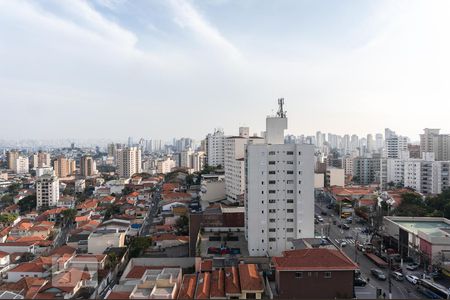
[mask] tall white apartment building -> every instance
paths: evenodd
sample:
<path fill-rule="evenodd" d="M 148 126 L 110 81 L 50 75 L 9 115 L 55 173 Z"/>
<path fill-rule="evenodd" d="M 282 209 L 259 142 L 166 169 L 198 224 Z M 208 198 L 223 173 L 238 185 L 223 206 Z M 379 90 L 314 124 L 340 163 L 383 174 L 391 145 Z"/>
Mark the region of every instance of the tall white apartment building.
<path fill-rule="evenodd" d="M 393 131 L 387 128 L 385 130 L 385 156 L 389 158 L 402 158 L 403 154 L 408 151 L 408 138 L 403 136 L 398 135 Z"/>
<path fill-rule="evenodd" d="M 171 172 L 173 168 L 177 167 L 176 166 L 176 162 L 169 157 L 166 158 L 161 160 L 158 160 L 156 164 L 157 166 L 157 173 L 160 174 L 166 174 Z"/>
<path fill-rule="evenodd" d="M 379 153 L 381 153 L 384 147 L 384 143 L 383 134 L 379 133 L 377 133 L 375 137 L 375 143 L 376 151 Z"/>
<path fill-rule="evenodd" d="M 425 128 L 424 133 L 420 135 L 420 147 L 421 153 L 434 152 L 436 160 L 441 161 L 446 161 L 450 160 L 450 134 L 440 134 L 440 129 L 433 129 Z"/>
<path fill-rule="evenodd" d="M 192 156 L 194 152 L 193 152 L 191 148 L 188 148 L 181 151 L 180 156 L 180 167 L 184 168 L 188 168 L 188 169 L 192 168 Z"/>
<path fill-rule="evenodd" d="M 344 171 L 345 175 L 353 175 L 353 157 L 349 156 L 345 156 L 343 159 L 343 161 Z"/>
<path fill-rule="evenodd" d="M 28 157 L 24 156 L 18 156 L 20 157 L 16 158 L 14 166 L 15 167 L 14 172 L 17 174 L 25 174 L 29 173 L 29 161 Z"/>
<path fill-rule="evenodd" d="M 248 242 L 248 248 L 250 256 L 279 255 L 286 250 L 293 249 L 293 239 L 314 237 L 314 146 L 303 144 L 283 144 L 284 131 L 287 127 L 287 119 L 282 107 L 284 101 L 279 99 L 280 109 L 276 117 L 268 117 L 266 121 L 266 144 L 251 144 L 247 145 L 246 161 L 246 192 L 245 196 L 246 224 L 246 238 Z"/>
<path fill-rule="evenodd" d="M 192 164 L 192 168 L 194 171 L 195 172 L 199 172 L 203 170 L 205 162 L 205 152 L 201 151 L 197 151 L 191 155 Z"/>
<path fill-rule="evenodd" d="M 206 138 L 206 149 L 207 161 L 208 165 L 216 167 L 220 165 L 220 166 L 224 167 L 225 161 L 225 141 L 226 137 L 222 129 L 216 129 L 213 134 L 208 134 Z"/>
<path fill-rule="evenodd" d="M 141 156 L 141 149 L 137 147 L 129 147 L 117 150 L 117 159 L 118 173 L 121 178 L 129 178 L 133 175 L 141 172 L 142 159 Z"/>
<path fill-rule="evenodd" d="M 226 138 L 225 143 L 225 163 L 224 167 L 225 173 L 225 188 L 227 199 L 232 202 L 243 200 L 243 196 L 245 192 L 245 165 L 244 161 L 245 155 L 245 149 L 247 144 L 255 143 L 264 144 L 264 139 L 260 137 L 249 137 L 249 127 L 241 127 L 239 130 L 239 135 Z"/>
<path fill-rule="evenodd" d="M 44 207 L 52 207 L 56 206 L 59 200 L 59 179 L 55 176 L 46 174 L 39 177 L 36 181 L 36 186 L 37 208 L 38 210 Z"/>

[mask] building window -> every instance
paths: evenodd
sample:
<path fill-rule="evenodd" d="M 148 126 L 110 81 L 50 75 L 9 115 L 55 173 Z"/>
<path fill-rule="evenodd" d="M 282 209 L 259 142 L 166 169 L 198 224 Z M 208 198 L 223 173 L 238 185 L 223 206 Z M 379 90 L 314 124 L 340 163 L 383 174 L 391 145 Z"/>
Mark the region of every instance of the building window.
<path fill-rule="evenodd" d="M 269 238 L 269 242 L 276 242 L 276 238 Z"/>
<path fill-rule="evenodd" d="M 269 161 L 269 165 L 275 165 L 275 161 Z"/>
<path fill-rule="evenodd" d="M 331 278 L 331 272 L 325 272 L 324 277 L 325 278 Z"/>
<path fill-rule="evenodd" d="M 294 200 L 293 199 L 287 199 L 287 203 L 292 203 L 290 204 L 294 203 Z"/>
<path fill-rule="evenodd" d="M 276 184 L 276 181 L 275 180 L 271 180 L 270 179 L 269 184 Z"/>
<path fill-rule="evenodd" d="M 269 228 L 269 232 L 276 232 L 276 229 L 274 228 Z"/>
<path fill-rule="evenodd" d="M 303 272 L 296 272 L 295 274 L 295 278 L 299 279 L 302 278 L 303 278 Z"/>
<path fill-rule="evenodd" d="M 271 175 L 275 175 L 277 173 L 274 171 L 269 171 L 270 176 Z"/>
<path fill-rule="evenodd" d="M 274 190 L 269 190 L 269 194 L 274 194 L 277 192 Z"/>
<path fill-rule="evenodd" d="M 298 155 L 301 155 L 301 152 L 298 152 Z"/>
<path fill-rule="evenodd" d="M 275 155 L 275 151 L 271 151 L 270 150 L 269 155 Z"/>
<path fill-rule="evenodd" d="M 287 213 L 294 213 L 294 210 L 292 209 L 287 209 Z"/>
<path fill-rule="evenodd" d="M 289 232 L 293 232 L 294 231 L 293 228 L 287 228 L 286 231 Z"/>
<path fill-rule="evenodd" d="M 287 161 L 286 163 L 289 165 L 293 165 L 293 161 Z"/>
<path fill-rule="evenodd" d="M 269 219 L 270 224 L 271 223 L 275 223 L 277 221 L 274 219 Z"/>
<path fill-rule="evenodd" d="M 288 219 L 285 221 L 289 222 L 293 222 L 293 219 Z"/>
<path fill-rule="evenodd" d="M 276 203 L 276 200 L 272 199 L 269 199 L 269 203 L 272 204 Z"/>
<path fill-rule="evenodd" d="M 288 170 L 287 173 L 287 174 L 291 174 L 292 176 L 293 172 L 292 170 Z"/>
<path fill-rule="evenodd" d="M 295 182 L 292 180 L 287 180 L 286 183 L 288 184 L 292 184 Z"/>
<path fill-rule="evenodd" d="M 288 195 L 289 194 L 293 194 L 293 190 L 287 190 Z"/>
<path fill-rule="evenodd" d="M 269 209 L 269 213 L 274 213 L 277 211 L 274 209 Z"/>
<path fill-rule="evenodd" d="M 293 155 L 294 154 L 293 151 L 287 151 L 287 155 Z"/>

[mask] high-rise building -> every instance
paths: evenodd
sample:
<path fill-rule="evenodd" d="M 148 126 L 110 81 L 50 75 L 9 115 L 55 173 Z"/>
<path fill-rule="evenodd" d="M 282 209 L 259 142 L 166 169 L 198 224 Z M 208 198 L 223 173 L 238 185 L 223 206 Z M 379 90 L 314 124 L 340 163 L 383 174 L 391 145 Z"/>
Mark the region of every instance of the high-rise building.
<path fill-rule="evenodd" d="M 28 157 L 24 156 L 19 156 L 16 160 L 14 166 L 15 167 L 14 172 L 17 174 L 25 174 L 29 173 L 29 161 Z"/>
<path fill-rule="evenodd" d="M 440 134 L 440 129 L 433 129 L 425 128 L 424 133 L 420 135 L 420 145 L 421 153 L 432 152 L 435 154 L 435 159 L 438 161 L 446 161 L 450 160 L 450 134 Z"/>
<path fill-rule="evenodd" d="M 191 148 L 188 148 L 181 151 L 180 156 L 180 167 L 183 168 L 191 169 L 192 167 L 192 156 L 194 152 L 193 152 Z"/>
<path fill-rule="evenodd" d="M 245 187 L 245 166 L 244 161 L 245 155 L 245 151 L 247 144 L 258 143 L 264 143 L 264 139 L 260 137 L 249 137 L 249 128 L 240 127 L 239 131 L 239 135 L 235 136 L 227 137 L 225 141 L 225 163 L 224 167 L 225 173 L 225 191 L 228 200 L 233 202 L 242 201 L 244 197 Z"/>
<path fill-rule="evenodd" d="M 205 162 L 205 153 L 202 151 L 198 151 L 194 153 L 193 153 L 191 157 L 192 161 L 192 168 L 194 172 L 199 172 L 203 170 Z"/>
<path fill-rule="evenodd" d="M 16 163 L 17 157 L 18 159 L 20 155 L 19 151 L 13 150 L 11 150 L 7 152 L 7 155 L 8 169 L 13 170 L 17 169 L 16 168 Z"/>
<path fill-rule="evenodd" d="M 374 142 L 372 134 L 367 134 L 367 143 L 366 152 L 368 153 L 372 153 L 374 150 Z"/>
<path fill-rule="evenodd" d="M 55 176 L 46 174 L 39 177 L 36 181 L 36 187 L 37 207 L 38 211 L 41 208 L 52 207 L 56 206 L 59 200 L 59 179 Z"/>
<path fill-rule="evenodd" d="M 279 99 L 280 108 L 276 117 L 267 117 L 266 122 L 267 127 L 265 144 L 251 144 L 247 145 L 246 161 L 246 180 L 247 184 L 245 197 L 246 225 L 246 238 L 248 242 L 248 248 L 250 256 L 279 255 L 286 250 L 293 249 L 293 239 L 314 237 L 314 146 L 303 144 L 283 144 L 284 136 L 284 131 L 287 127 L 287 118 L 283 108 L 283 100 Z"/>
<path fill-rule="evenodd" d="M 358 157 L 353 160 L 353 173 L 354 179 L 358 184 L 365 185 L 376 184 L 380 183 L 381 179 L 381 157 L 378 155 L 374 155 L 374 157 Z"/>
<path fill-rule="evenodd" d="M 176 162 L 172 159 L 169 157 L 162 159 L 157 161 L 156 166 L 157 164 L 157 173 L 160 174 L 166 174 L 171 172 L 173 168 L 177 167 L 176 166 Z"/>
<path fill-rule="evenodd" d="M 379 133 L 376 134 L 375 142 L 376 150 L 378 153 L 382 153 L 382 149 L 384 148 L 384 143 L 383 134 Z"/>
<path fill-rule="evenodd" d="M 45 152 L 39 151 L 39 152 L 34 154 L 31 156 L 32 160 L 31 164 L 33 169 L 39 168 L 43 168 L 50 167 L 51 165 L 51 159 L 50 154 Z"/>
<path fill-rule="evenodd" d="M 385 156 L 389 158 L 400 158 L 405 155 L 405 154 L 408 150 L 408 138 L 403 136 L 398 135 L 393 131 L 386 127 L 385 132 Z"/>
<path fill-rule="evenodd" d="M 76 165 L 75 160 L 61 156 L 59 156 L 54 162 L 54 169 L 55 173 L 58 178 L 63 178 L 71 176 L 76 173 Z"/>
<path fill-rule="evenodd" d="M 206 148 L 207 162 L 209 166 L 215 167 L 220 166 L 224 167 L 225 159 L 225 139 L 226 137 L 222 129 L 215 129 L 214 134 L 208 134 L 206 138 Z"/>
<path fill-rule="evenodd" d="M 142 165 L 141 150 L 137 147 L 128 147 L 124 149 L 117 150 L 117 159 L 118 173 L 121 178 L 129 178 L 135 174 L 141 172 Z"/>
<path fill-rule="evenodd" d="M 96 175 L 97 173 L 96 163 L 92 156 L 84 155 L 86 156 L 82 156 L 80 162 L 80 172 L 81 176 L 86 177 L 88 177 Z"/>

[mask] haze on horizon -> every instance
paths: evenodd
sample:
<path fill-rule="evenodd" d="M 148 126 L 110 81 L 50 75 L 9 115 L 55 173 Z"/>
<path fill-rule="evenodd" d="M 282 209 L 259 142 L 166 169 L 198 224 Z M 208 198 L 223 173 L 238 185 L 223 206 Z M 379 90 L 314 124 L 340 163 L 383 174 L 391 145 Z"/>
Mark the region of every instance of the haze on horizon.
<path fill-rule="evenodd" d="M 264 117 L 277 109 L 276 98 L 285 97 L 289 120 L 289 134 L 314 134 L 317 130 L 339 134 L 354 134 L 381 133 L 388 127 L 415 140 L 425 127 L 440 128 L 443 133 L 450 133 L 450 17 L 450 2 L 445 0 L 415 1 L 366 0 L 362 1 L 286 0 L 282 1 L 174 0 L 167 1 L 81 0 L 12 1 L 0 0 L 0 100 L 3 129 L 0 139 L 47 139 L 64 137 L 124 139 L 128 136 L 163 139 L 185 136 L 200 138 L 217 127 L 223 128 L 227 134 L 236 134 L 239 126 L 249 126 L 252 133 L 264 130 Z"/>

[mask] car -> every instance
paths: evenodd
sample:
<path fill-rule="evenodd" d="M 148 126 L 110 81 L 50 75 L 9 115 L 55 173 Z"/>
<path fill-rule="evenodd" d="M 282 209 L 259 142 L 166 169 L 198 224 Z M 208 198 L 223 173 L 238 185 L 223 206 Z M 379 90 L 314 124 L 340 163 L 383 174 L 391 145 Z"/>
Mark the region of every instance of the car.
<path fill-rule="evenodd" d="M 347 242 L 345 241 L 341 241 L 340 246 L 342 247 L 346 247 L 347 246 Z"/>
<path fill-rule="evenodd" d="M 384 281 L 386 280 L 386 276 L 385 275 L 381 270 L 377 269 L 371 269 L 371 273 L 375 278 L 379 280 Z"/>
<path fill-rule="evenodd" d="M 354 286 L 361 287 L 363 287 L 367 285 L 367 281 L 362 278 L 363 277 L 357 276 L 359 277 L 355 277 L 354 282 Z"/>
<path fill-rule="evenodd" d="M 338 224 L 337 225 L 338 228 L 342 228 L 343 224 L 340 223 Z"/>
<path fill-rule="evenodd" d="M 314 221 L 315 224 L 319 224 L 319 222 L 316 218 Z"/>
<path fill-rule="evenodd" d="M 417 276 L 411 275 L 409 274 L 405 276 L 406 280 L 412 284 L 416 285 L 418 283 L 419 279 Z"/>
<path fill-rule="evenodd" d="M 419 268 L 419 264 L 415 263 L 411 263 L 407 265 L 406 268 L 407 270 L 414 271 L 418 269 Z"/>
<path fill-rule="evenodd" d="M 333 205 L 332 204 L 328 204 L 326 207 L 328 208 L 326 209 L 332 209 L 333 207 Z"/>
<path fill-rule="evenodd" d="M 321 215 L 326 216 L 328 215 L 327 212 L 323 211 L 322 210 Z"/>
<path fill-rule="evenodd" d="M 403 273 L 402 275 L 400 272 L 392 272 L 392 276 L 395 280 L 399 281 L 403 281 L 404 279 Z"/>
<path fill-rule="evenodd" d="M 342 227 L 342 229 L 347 230 L 351 229 L 349 228 L 351 227 L 346 224 L 343 224 Z"/>

